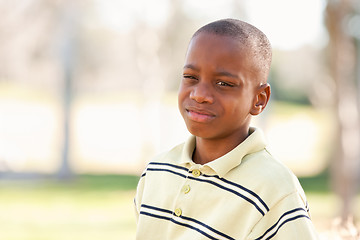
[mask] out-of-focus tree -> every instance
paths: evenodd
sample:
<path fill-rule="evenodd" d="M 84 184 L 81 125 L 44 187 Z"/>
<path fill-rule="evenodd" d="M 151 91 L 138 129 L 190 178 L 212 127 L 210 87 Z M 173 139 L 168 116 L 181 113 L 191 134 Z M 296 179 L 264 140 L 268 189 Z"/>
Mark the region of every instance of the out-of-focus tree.
<path fill-rule="evenodd" d="M 57 41 L 59 45 L 59 64 L 62 72 L 63 86 L 62 108 L 63 110 L 63 125 L 62 156 L 58 170 L 57 175 L 59 179 L 70 179 L 73 174 L 71 167 L 69 156 L 70 139 L 71 121 L 71 110 L 73 98 L 73 90 L 74 72 L 78 63 L 77 59 L 78 30 L 79 8 L 77 1 L 66 0 L 62 2 L 58 9 L 59 15 L 59 19 L 58 24 L 59 32 Z"/>
<path fill-rule="evenodd" d="M 0 82 L 5 83 L 15 83 L 22 86 L 27 89 L 40 89 L 45 90 L 56 98 L 56 91 L 62 84 L 60 83 L 62 74 L 57 62 L 57 54 L 55 50 L 56 35 L 58 28 L 57 28 L 59 1 L 29 0 L 31 1 L 0 1 L 0 13 L 2 17 L 0 28 Z M 21 124 L 26 125 L 26 119 L 22 119 Z"/>
<path fill-rule="evenodd" d="M 57 78 L 52 77 L 58 73 L 58 69 L 49 60 L 53 58 L 54 49 L 50 47 L 54 40 L 54 25 L 57 16 L 54 11 L 58 5 L 56 1 L 29 0 L 31 1 L 0 1 L 0 12 L 1 16 L 0 31 L 0 81 L 4 82 L 9 81 L 16 82 L 27 85 L 36 85 L 42 88 L 47 88 L 57 82 Z"/>
<path fill-rule="evenodd" d="M 62 129 L 63 143 L 60 152 L 62 152 L 57 175 L 61 178 L 68 178 L 72 173 L 69 160 L 69 146 L 70 118 L 72 95 L 72 85 L 76 64 L 77 55 L 76 49 L 79 12 L 76 12 L 77 1 L 59 1 L 31 0 L 29 1 L 0 1 L 0 9 L 2 16 L 2 20 L 0 26 L 0 82 L 8 82 L 17 83 L 31 89 L 35 89 L 39 88 L 45 90 L 62 103 L 63 114 Z"/>
<path fill-rule="evenodd" d="M 337 124 L 337 131 L 336 142 L 337 150 L 332 163 L 332 173 L 334 186 L 335 190 L 342 200 L 341 217 L 344 226 L 351 217 L 354 209 L 353 200 L 355 194 L 359 179 L 360 142 L 359 95 L 359 88 L 356 79 L 356 66 L 358 61 L 356 39 L 349 34 L 349 20 L 356 14 L 355 7 L 358 1 L 346 0 L 328 0 L 326 11 L 326 25 L 329 35 L 329 44 L 330 56 L 329 65 L 331 75 L 336 87 L 333 97 Z M 360 25 L 356 26 L 359 30 Z"/>

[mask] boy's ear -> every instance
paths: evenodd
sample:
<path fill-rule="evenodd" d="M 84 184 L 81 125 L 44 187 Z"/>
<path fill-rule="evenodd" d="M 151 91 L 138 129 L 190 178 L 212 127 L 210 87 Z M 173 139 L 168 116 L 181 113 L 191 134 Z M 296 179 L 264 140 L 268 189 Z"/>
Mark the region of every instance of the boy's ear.
<path fill-rule="evenodd" d="M 256 115 L 260 114 L 264 109 L 266 106 L 269 100 L 271 92 L 270 85 L 267 83 L 263 84 L 256 90 L 256 95 L 255 95 L 253 104 L 250 114 L 255 116 Z"/>

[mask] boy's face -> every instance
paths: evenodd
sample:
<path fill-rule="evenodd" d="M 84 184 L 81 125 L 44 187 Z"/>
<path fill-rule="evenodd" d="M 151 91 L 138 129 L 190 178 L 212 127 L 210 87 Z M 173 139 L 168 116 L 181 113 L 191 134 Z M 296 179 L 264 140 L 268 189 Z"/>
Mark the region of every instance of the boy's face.
<path fill-rule="evenodd" d="M 247 135 L 251 116 L 253 113 L 254 103 L 258 86 L 256 79 L 256 73 L 253 72 L 251 66 L 251 57 L 246 49 L 242 48 L 241 44 L 235 40 L 229 37 L 203 32 L 194 37 L 191 41 L 186 55 L 182 81 L 179 92 L 178 99 L 179 108 L 189 131 L 195 136 L 208 139 L 227 139 L 225 138 Z"/>

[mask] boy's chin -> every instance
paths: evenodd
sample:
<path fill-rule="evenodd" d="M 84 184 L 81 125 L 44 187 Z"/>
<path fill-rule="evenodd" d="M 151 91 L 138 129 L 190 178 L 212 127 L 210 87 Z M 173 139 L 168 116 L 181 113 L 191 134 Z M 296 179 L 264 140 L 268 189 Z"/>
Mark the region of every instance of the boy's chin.
<path fill-rule="evenodd" d="M 188 131 L 194 136 L 198 138 L 207 139 L 215 139 L 217 138 L 216 134 L 213 133 L 208 130 L 202 129 L 194 129 L 188 128 Z"/>

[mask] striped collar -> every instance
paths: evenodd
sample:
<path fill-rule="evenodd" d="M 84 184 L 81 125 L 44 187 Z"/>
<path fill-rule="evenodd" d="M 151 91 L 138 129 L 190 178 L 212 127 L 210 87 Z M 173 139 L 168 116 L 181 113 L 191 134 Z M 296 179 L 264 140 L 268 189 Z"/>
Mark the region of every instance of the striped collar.
<path fill-rule="evenodd" d="M 219 177 L 223 177 L 231 170 L 241 164 L 243 158 L 247 155 L 261 150 L 266 147 L 266 143 L 265 138 L 263 133 L 260 129 L 251 127 L 249 130 L 249 136 L 241 143 L 235 148 L 226 154 L 204 165 L 209 167 L 216 172 Z M 182 152 L 180 161 L 180 165 L 186 166 L 184 165 L 190 164 L 190 170 L 194 168 L 197 164 L 192 161 L 192 156 L 195 146 L 195 136 L 191 136 L 185 143 Z"/>

